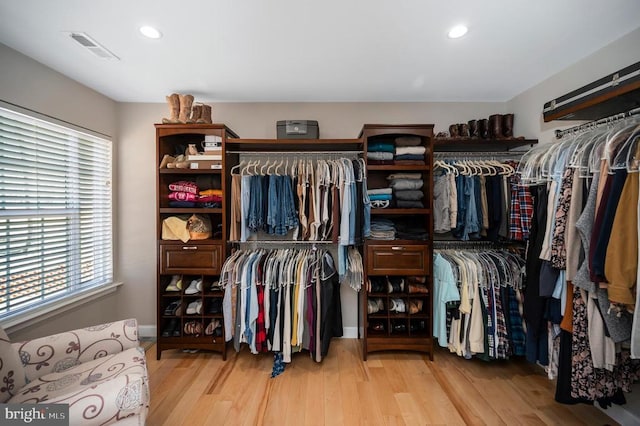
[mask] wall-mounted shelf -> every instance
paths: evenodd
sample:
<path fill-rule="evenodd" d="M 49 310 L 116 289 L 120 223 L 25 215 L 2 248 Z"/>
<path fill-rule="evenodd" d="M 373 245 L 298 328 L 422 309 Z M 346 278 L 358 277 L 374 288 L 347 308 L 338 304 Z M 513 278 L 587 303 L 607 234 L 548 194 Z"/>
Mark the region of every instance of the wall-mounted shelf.
<path fill-rule="evenodd" d="M 516 148 L 529 146 L 530 147 L 538 143 L 537 139 L 512 138 L 504 139 L 491 139 L 469 138 L 436 138 L 434 141 L 434 152 L 478 152 L 501 151 L 508 151 Z"/>

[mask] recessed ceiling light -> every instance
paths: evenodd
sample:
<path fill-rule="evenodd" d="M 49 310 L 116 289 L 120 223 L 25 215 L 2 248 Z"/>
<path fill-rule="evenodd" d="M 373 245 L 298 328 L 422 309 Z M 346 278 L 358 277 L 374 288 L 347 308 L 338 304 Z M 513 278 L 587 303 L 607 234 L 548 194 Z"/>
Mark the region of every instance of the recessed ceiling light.
<path fill-rule="evenodd" d="M 462 25 L 457 25 L 450 30 L 448 34 L 448 37 L 453 39 L 462 37 L 463 36 L 467 33 L 468 29 L 466 26 Z"/>
<path fill-rule="evenodd" d="M 145 36 L 152 39 L 158 39 L 162 37 L 162 34 L 156 28 L 149 26 L 143 26 L 138 30 Z"/>

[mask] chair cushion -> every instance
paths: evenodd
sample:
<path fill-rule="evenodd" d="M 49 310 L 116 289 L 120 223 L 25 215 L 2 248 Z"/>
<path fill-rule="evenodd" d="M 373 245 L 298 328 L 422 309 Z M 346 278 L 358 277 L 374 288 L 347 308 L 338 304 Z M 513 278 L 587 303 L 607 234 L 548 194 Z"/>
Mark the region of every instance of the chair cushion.
<path fill-rule="evenodd" d="M 7 335 L 4 330 L 0 327 L 0 402 L 5 402 L 17 393 L 26 383 L 26 378 L 25 371 L 18 353 L 11 343 Z"/>
<path fill-rule="evenodd" d="M 92 425 L 109 423 L 130 416 L 141 415 L 144 419 L 149 403 L 149 393 L 144 350 L 138 346 L 113 355 L 109 355 L 77 365 L 66 370 L 47 374 L 31 382 L 10 399 L 8 403 L 62 403 L 69 404 L 72 424 Z"/>

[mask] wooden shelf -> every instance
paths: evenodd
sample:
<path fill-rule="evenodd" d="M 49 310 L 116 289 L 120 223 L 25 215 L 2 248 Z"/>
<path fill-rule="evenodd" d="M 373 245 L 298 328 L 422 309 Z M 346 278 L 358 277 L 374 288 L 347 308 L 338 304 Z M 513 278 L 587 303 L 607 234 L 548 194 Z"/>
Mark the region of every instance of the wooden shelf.
<path fill-rule="evenodd" d="M 230 129 L 225 124 L 182 124 L 179 123 L 175 124 L 155 124 L 156 131 L 158 136 L 161 137 L 175 135 L 195 134 L 208 135 L 216 134 L 215 130 L 220 131 L 220 134 L 224 132 L 228 138 L 238 138 L 238 135 Z"/>
<path fill-rule="evenodd" d="M 159 169 L 159 174 L 176 175 L 195 174 L 193 175 L 212 174 L 221 174 L 223 170 L 219 169 Z"/>
<path fill-rule="evenodd" d="M 429 165 L 367 165 L 367 170 L 370 171 L 386 171 L 384 172 L 391 171 L 428 171 L 431 169 Z"/>
<path fill-rule="evenodd" d="M 293 146 L 298 151 L 304 152 L 307 151 L 324 151 L 333 150 L 337 151 L 362 150 L 362 139 L 233 139 L 226 142 L 226 151 L 233 151 L 237 150 L 248 151 L 270 152 L 284 150 L 290 150 Z"/>
<path fill-rule="evenodd" d="M 432 210 L 425 208 L 421 209 L 417 208 L 371 208 L 371 215 L 423 215 L 430 214 Z"/>
<path fill-rule="evenodd" d="M 515 148 L 528 146 L 532 146 L 538 143 L 538 139 L 524 139 L 512 138 L 506 139 L 452 138 L 436 138 L 434 141 L 434 152 L 476 152 L 499 151 L 509 151 Z"/>
<path fill-rule="evenodd" d="M 162 207 L 158 210 L 160 214 L 187 214 L 191 213 L 214 214 L 222 214 L 222 208 L 201 208 L 197 207 L 189 208 L 171 208 L 167 207 L 167 208 Z"/>

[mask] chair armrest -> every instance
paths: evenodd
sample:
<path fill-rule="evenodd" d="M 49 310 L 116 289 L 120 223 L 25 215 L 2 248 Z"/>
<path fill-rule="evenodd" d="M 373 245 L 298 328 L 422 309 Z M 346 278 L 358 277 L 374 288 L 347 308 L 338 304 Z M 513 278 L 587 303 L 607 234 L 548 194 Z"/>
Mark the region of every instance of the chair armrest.
<path fill-rule="evenodd" d="M 128 319 L 60 333 L 53 335 L 12 344 L 19 354 L 25 369 L 27 380 L 30 381 L 52 372 L 60 372 L 84 362 L 120 352 L 127 349 L 139 346 L 137 319 Z"/>

